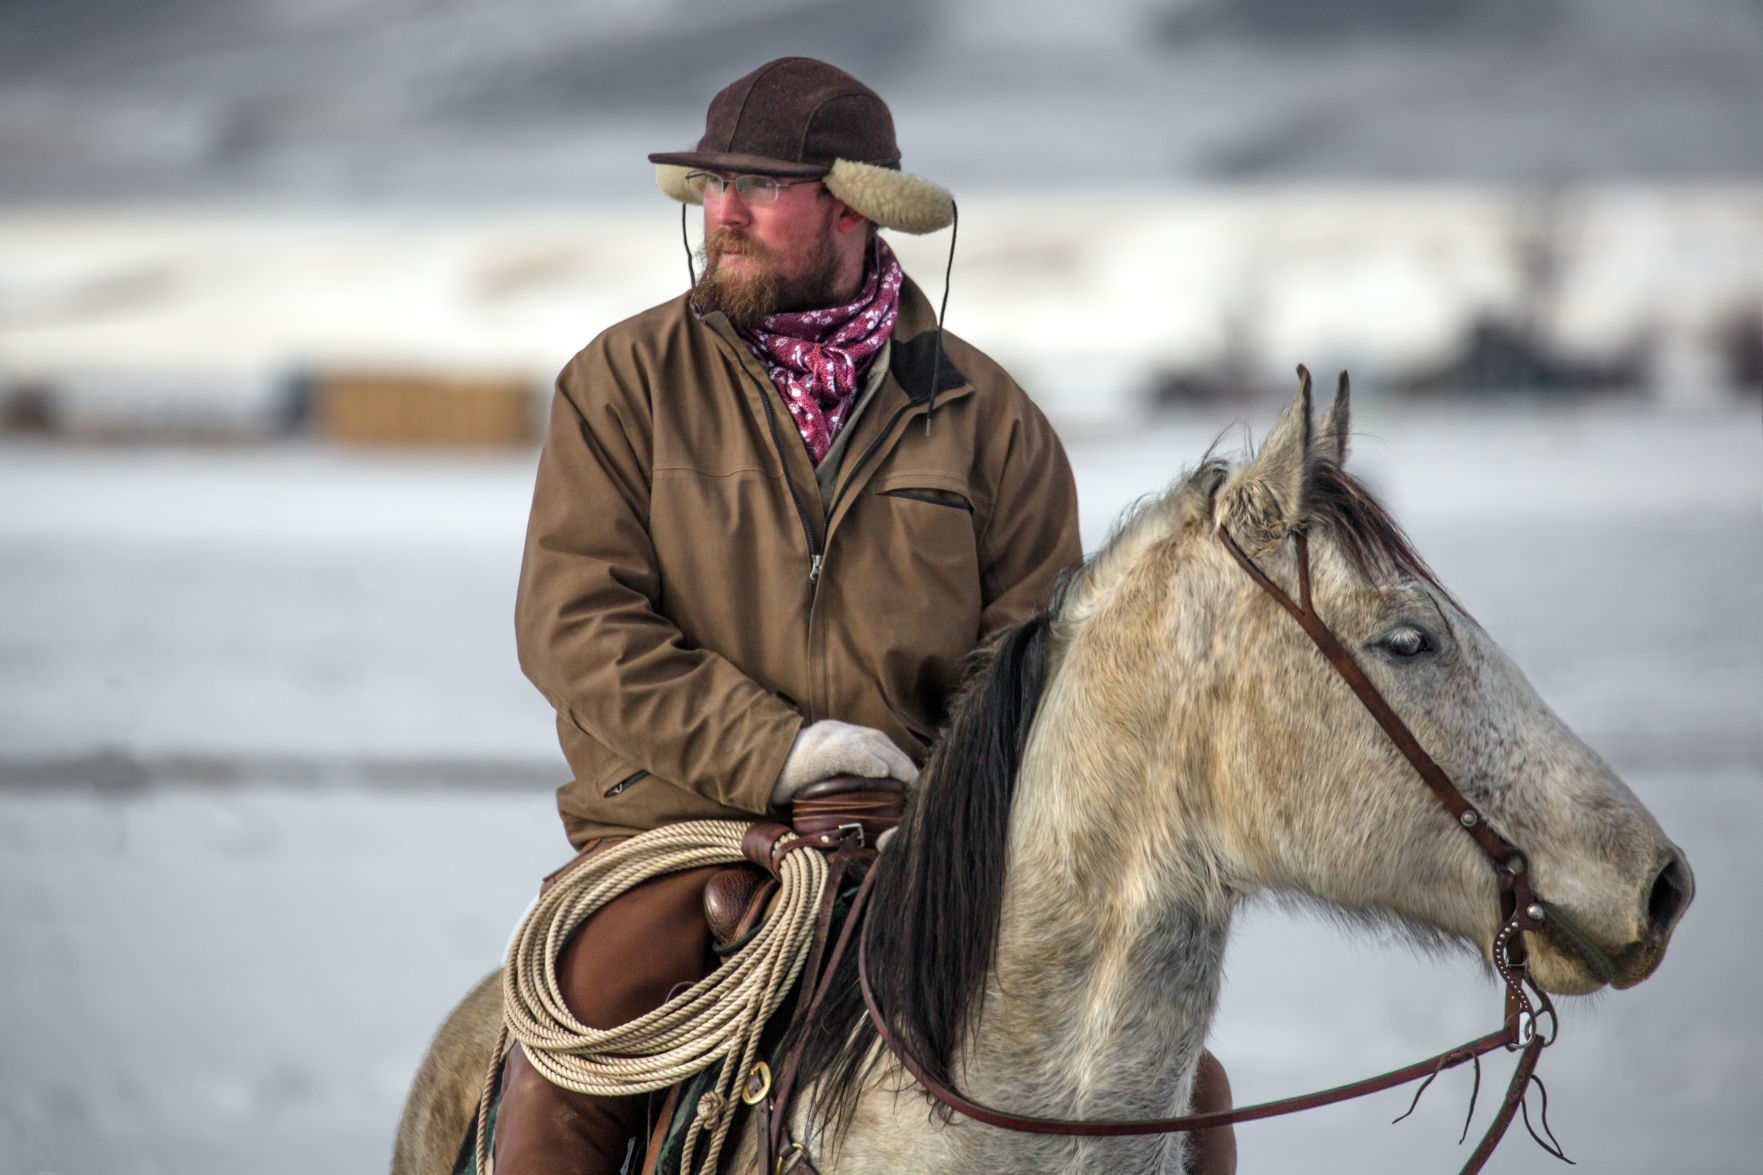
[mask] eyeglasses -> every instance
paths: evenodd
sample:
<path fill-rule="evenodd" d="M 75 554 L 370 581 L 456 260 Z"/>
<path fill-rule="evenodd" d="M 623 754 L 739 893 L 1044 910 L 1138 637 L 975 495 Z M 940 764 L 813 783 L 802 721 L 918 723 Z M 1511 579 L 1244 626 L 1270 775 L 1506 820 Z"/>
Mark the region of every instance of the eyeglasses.
<path fill-rule="evenodd" d="M 792 181 L 781 181 L 773 177 L 754 174 L 745 174 L 729 179 L 713 172 L 699 170 L 689 172 L 685 177 L 685 183 L 690 191 L 701 199 L 708 197 L 719 198 L 730 188 L 747 203 L 766 203 L 775 202 L 784 188 L 819 183 L 819 179 L 807 179 Z"/>

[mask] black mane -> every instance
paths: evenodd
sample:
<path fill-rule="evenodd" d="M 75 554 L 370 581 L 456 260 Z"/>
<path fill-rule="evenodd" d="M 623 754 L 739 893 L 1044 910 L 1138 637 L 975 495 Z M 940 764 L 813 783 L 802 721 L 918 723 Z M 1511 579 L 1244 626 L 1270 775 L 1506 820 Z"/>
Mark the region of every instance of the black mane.
<path fill-rule="evenodd" d="M 1010 812 L 1024 745 L 1041 693 L 1050 616 L 1045 613 L 1003 631 L 974 655 L 942 735 L 913 791 L 906 814 L 877 869 L 863 927 L 871 985 L 894 1033 L 932 1078 L 947 1083 L 967 1025 L 977 1013 L 997 947 Z M 835 1132 L 849 1122 L 877 1043 L 857 982 L 856 950 L 842 958 L 819 1017 L 801 1042 L 803 1080 L 820 1080 L 814 1115 Z"/>

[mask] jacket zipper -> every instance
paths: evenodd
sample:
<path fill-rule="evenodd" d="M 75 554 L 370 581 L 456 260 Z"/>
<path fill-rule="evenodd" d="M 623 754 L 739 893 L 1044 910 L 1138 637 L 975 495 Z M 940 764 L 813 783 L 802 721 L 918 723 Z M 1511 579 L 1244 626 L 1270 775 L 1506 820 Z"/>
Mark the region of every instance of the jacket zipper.
<path fill-rule="evenodd" d="M 775 452 L 779 458 L 781 472 L 804 533 L 810 556 L 809 582 L 810 586 L 810 607 L 812 605 L 823 559 L 824 547 L 816 538 L 807 513 L 797 492 L 796 487 L 787 470 L 787 461 L 780 442 L 770 393 L 776 389 L 769 387 L 761 389 L 761 399 Z"/>
<path fill-rule="evenodd" d="M 804 633 L 806 658 L 811 676 L 813 672 L 813 614 L 824 551 L 822 544 L 817 541 L 808 516 L 788 471 L 788 464 L 779 437 L 771 394 L 776 389 L 769 385 L 760 388 L 760 396 L 773 446 L 780 463 L 780 470 L 801 524 L 810 555 L 808 604 L 804 614 Z M 807 712 L 805 716 L 808 722 L 814 721 L 813 688 L 810 684 L 809 698 L 805 699 Z"/>

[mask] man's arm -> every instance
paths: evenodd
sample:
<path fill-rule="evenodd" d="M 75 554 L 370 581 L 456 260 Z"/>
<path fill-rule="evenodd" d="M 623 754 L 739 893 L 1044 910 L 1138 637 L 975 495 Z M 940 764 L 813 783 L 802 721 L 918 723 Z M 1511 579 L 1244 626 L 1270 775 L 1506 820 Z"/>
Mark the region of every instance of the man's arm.
<path fill-rule="evenodd" d="M 690 645 L 658 608 L 660 585 L 656 556 L 648 531 L 650 420 L 639 395 L 586 394 L 592 380 L 617 380 L 617 375 L 592 346 L 560 375 L 539 463 L 516 604 L 516 635 L 522 669 L 558 711 L 560 721 L 570 722 L 622 758 L 662 779 L 739 810 L 763 812 L 802 721 L 801 716 L 722 656 Z"/>

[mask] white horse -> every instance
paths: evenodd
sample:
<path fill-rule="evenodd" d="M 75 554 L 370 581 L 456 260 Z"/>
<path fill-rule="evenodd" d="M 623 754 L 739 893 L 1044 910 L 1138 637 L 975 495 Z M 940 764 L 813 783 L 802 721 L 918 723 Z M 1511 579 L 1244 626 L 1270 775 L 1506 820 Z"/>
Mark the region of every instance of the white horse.
<path fill-rule="evenodd" d="M 1635 985 L 1654 971 L 1694 890 L 1687 862 L 1632 793 L 1540 700 L 1518 670 L 1435 580 L 1382 509 L 1343 470 L 1349 421 L 1345 380 L 1321 423 L 1313 426 L 1308 379 L 1256 457 L 1238 466 L 1212 460 L 1130 516 L 1065 588 L 1047 620 L 1010 631 L 976 664 L 900 829 L 880 858 L 866 934 L 877 995 L 892 1025 L 930 1074 L 979 1102 L 1020 1114 L 1065 1118 L 1149 1118 L 1183 1113 L 1216 1006 L 1225 944 L 1236 908 L 1259 892 L 1299 895 L 1433 940 L 1463 939 L 1491 961 L 1501 918 L 1493 869 L 1295 622 L 1236 563 L 1215 532 L 1221 527 L 1295 597 L 1295 532 L 1308 535 L 1314 606 L 1438 763 L 1498 832 L 1527 853 L 1534 886 L 1578 933 L 1527 933 L 1530 978 L 1556 994 Z M 825 1175 L 913 1172 L 1180 1172 L 1185 1136 L 1084 1139 L 1018 1134 L 929 1110 L 926 1096 L 868 1025 L 849 956 L 831 990 L 824 1030 L 810 1036 L 789 1133 Z M 481 987 L 437 1038 L 399 1137 L 405 1172 L 444 1172 L 457 1151 L 499 1003 Z M 450 1121 L 424 1159 L 418 1134 L 439 1105 Z M 755 1140 L 749 1128 L 733 1167 L 751 1169 Z"/>

